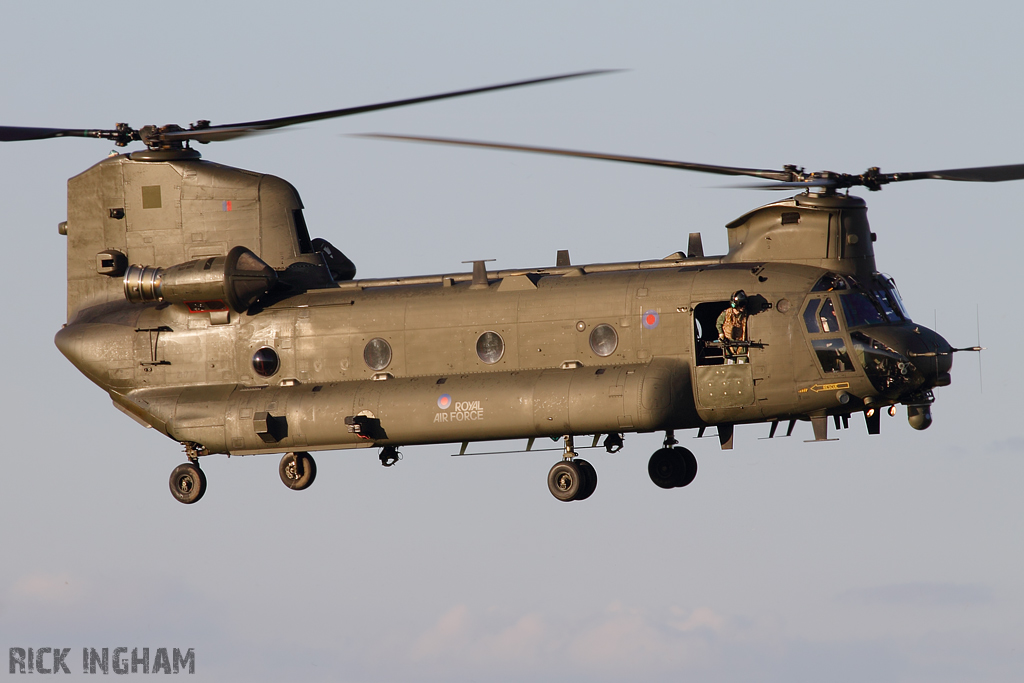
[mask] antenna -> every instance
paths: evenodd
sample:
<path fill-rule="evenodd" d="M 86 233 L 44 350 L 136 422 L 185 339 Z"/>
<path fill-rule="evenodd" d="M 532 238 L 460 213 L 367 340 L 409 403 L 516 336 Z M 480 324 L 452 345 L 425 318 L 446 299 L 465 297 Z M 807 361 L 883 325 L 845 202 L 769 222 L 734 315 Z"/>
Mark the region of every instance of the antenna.
<path fill-rule="evenodd" d="M 976 323 L 977 345 L 981 349 L 980 336 L 980 304 L 976 303 Z M 980 393 L 983 393 L 983 384 L 982 361 L 980 349 L 978 353 L 979 373 L 979 387 Z"/>

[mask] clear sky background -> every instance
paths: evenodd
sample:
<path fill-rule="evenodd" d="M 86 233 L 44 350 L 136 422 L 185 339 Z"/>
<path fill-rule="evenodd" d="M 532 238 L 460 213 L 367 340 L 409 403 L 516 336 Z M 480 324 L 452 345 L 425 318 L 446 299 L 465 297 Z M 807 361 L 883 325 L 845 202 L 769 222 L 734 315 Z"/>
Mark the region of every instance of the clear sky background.
<path fill-rule="evenodd" d="M 701 463 L 696 482 L 665 492 L 649 482 L 645 466 L 661 435 L 628 436 L 623 453 L 592 455 L 601 486 L 586 503 L 560 504 L 545 489 L 553 453 L 452 458 L 453 447 L 408 447 L 399 466 L 384 470 L 372 451 L 318 453 L 318 481 L 300 494 L 279 483 L 277 456 L 204 460 L 210 489 L 199 505 L 181 506 L 167 492 L 167 475 L 184 459 L 177 444 L 125 417 L 61 356 L 51 341 L 64 319 L 66 180 L 106 156 L 109 142 L 68 139 L 0 145 L 3 321 L 3 491 L 0 497 L 0 648 L 63 646 L 78 677 L 81 647 L 194 647 L 199 681 L 619 680 L 784 681 L 1018 681 L 1024 679 L 1024 429 L 1021 424 L 1021 287 L 1024 184 L 906 183 L 867 195 L 879 267 L 896 277 L 912 315 L 961 347 L 976 344 L 976 310 L 980 312 L 985 388 L 974 354 L 956 356 L 952 386 L 939 390 L 930 431 L 911 431 L 903 410 L 870 439 L 858 417 L 836 443 L 812 444 L 806 423 L 790 439 L 765 440 L 767 425 L 739 427 L 733 452 L 681 435 Z M 282 176 L 300 189 L 310 230 L 348 253 L 365 277 L 461 271 L 464 259 L 495 258 L 495 267 L 546 266 L 566 247 L 578 263 L 662 257 L 685 246 L 688 232 L 701 231 L 708 254 L 726 251 L 725 222 L 780 195 L 721 188 L 729 180 L 658 168 L 355 139 L 348 133 L 383 132 L 456 136 L 764 168 L 790 163 L 844 172 L 925 170 L 1024 162 L 1023 6 L 1009 2 L 529 2 L 249 2 L 4 2 L 0 47 L 0 124 L 70 127 L 242 121 L 324 110 L 591 68 L 628 68 L 628 72 L 359 116 L 202 148 L 205 159 Z"/>

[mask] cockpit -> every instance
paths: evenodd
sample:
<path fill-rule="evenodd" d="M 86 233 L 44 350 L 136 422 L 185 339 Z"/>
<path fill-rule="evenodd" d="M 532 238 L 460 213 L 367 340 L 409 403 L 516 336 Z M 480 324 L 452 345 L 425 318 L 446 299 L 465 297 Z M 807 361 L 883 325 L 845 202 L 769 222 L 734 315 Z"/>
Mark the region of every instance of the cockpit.
<path fill-rule="evenodd" d="M 813 288 L 803 312 L 803 320 L 820 367 L 826 374 L 852 372 L 862 368 L 877 391 L 891 398 L 896 398 L 926 383 L 925 368 L 918 368 L 911 357 L 927 351 L 937 351 L 939 347 L 927 349 L 916 330 L 912 333 L 906 323 L 911 322 L 893 278 L 878 272 L 868 279 L 828 273 L 820 278 Z M 845 324 L 851 349 L 841 333 L 840 316 Z"/>
<path fill-rule="evenodd" d="M 848 328 L 880 324 L 906 322 L 910 321 L 894 280 L 885 274 L 876 273 L 870 281 L 862 283 L 852 276 L 844 276 L 830 273 L 821 277 L 811 292 L 838 292 Z"/>

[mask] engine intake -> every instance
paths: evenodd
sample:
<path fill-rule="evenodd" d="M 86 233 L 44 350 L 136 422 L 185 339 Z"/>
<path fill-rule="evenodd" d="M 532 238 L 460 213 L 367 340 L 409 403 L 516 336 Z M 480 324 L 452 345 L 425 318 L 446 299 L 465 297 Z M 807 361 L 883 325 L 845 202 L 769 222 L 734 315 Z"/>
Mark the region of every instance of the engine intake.
<path fill-rule="evenodd" d="M 277 281 L 277 273 L 250 250 L 237 245 L 224 256 L 196 260 L 166 268 L 135 265 L 129 266 L 124 275 L 124 291 L 128 302 L 141 303 L 155 301 L 186 304 L 193 310 L 222 310 L 229 307 L 238 312 L 245 310 L 261 295 L 270 290 Z"/>

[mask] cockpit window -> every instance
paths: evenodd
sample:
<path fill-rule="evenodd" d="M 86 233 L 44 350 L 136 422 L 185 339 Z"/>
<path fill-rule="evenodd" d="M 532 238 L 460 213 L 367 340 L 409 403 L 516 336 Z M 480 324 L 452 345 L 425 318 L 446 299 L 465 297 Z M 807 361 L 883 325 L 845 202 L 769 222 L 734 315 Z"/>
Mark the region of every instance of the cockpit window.
<path fill-rule="evenodd" d="M 814 298 L 809 300 L 805 309 L 803 316 L 807 330 L 812 334 L 815 334 L 821 332 L 818 321 L 817 315 L 817 311 L 820 304 L 820 299 Z"/>
<path fill-rule="evenodd" d="M 885 291 L 893 307 L 908 322 L 911 318 L 907 311 L 894 279 L 888 275 L 879 273 L 877 279 Z"/>
<path fill-rule="evenodd" d="M 870 325 L 882 324 L 887 322 L 887 317 L 881 304 L 871 292 L 854 292 L 841 295 L 841 300 L 848 328 Z"/>
<path fill-rule="evenodd" d="M 833 304 L 831 298 L 826 298 L 819 314 L 819 319 L 823 332 L 839 332 L 839 327 Z"/>
<path fill-rule="evenodd" d="M 898 308 L 894 306 L 890 298 L 890 294 L 887 290 L 876 291 L 875 293 L 878 302 L 881 306 L 888 320 L 894 322 L 903 320 L 902 315 L 898 312 Z"/>
<path fill-rule="evenodd" d="M 844 290 L 848 289 L 848 285 L 842 276 L 836 274 L 828 273 L 821 277 L 812 289 L 813 292 L 826 291 L 831 291 Z"/>
<path fill-rule="evenodd" d="M 833 339 L 814 339 L 812 343 L 820 365 L 825 373 L 844 372 L 853 371 L 853 367 L 846 349 L 844 341 L 840 338 Z"/>

